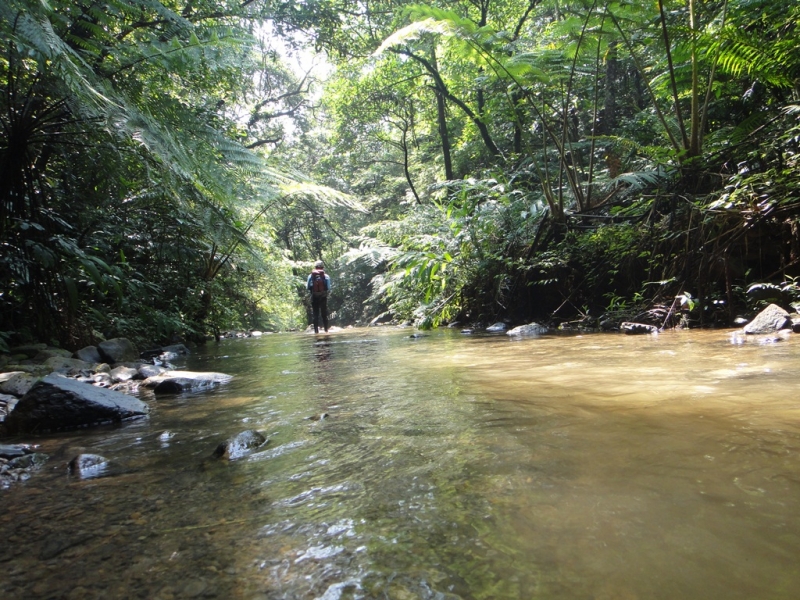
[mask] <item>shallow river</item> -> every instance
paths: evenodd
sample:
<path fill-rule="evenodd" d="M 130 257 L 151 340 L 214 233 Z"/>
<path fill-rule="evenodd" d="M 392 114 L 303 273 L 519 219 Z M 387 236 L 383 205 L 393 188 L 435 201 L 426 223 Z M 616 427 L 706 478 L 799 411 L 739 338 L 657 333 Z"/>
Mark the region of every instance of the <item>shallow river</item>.
<path fill-rule="evenodd" d="M 52 460 L 28 481 L 0 493 L 0 598 L 7 599 L 53 598 L 448 599 L 796 599 L 800 594 L 800 335 L 775 344 L 732 344 L 729 332 L 683 332 L 640 337 L 609 334 L 544 337 L 513 341 L 506 336 L 469 336 L 443 329 L 413 340 L 409 330 L 353 330 L 325 337 L 291 334 L 227 341 L 196 352 L 181 367 L 234 374 L 233 382 L 210 393 L 152 398 L 150 419 L 121 426 L 35 439 Z M 258 429 L 271 442 L 252 455 L 229 463 L 209 458 L 219 441 L 244 429 Z M 66 475 L 66 462 L 80 451 L 102 454 L 113 462 L 106 477 L 79 481 Z"/>

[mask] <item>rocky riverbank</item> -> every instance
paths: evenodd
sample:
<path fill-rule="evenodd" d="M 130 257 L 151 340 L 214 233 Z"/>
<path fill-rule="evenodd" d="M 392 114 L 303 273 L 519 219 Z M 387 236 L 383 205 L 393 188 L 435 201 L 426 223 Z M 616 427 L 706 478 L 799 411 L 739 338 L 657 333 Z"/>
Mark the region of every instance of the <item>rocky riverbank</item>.
<path fill-rule="evenodd" d="M 205 389 L 226 383 L 232 377 L 221 373 L 203 373 L 179 370 L 172 364 L 191 352 L 183 343 L 139 352 L 127 338 L 116 338 L 74 352 L 41 344 L 33 344 L 12 348 L 8 353 L 0 354 L 0 436 L 15 436 L 14 443 L 0 444 L 0 489 L 28 478 L 48 461 L 48 456 L 36 451 L 35 434 L 86 427 L 148 417 L 149 409 L 142 393 L 164 394 Z M 71 463 L 79 465 L 87 462 L 76 456 Z M 73 474 L 80 474 L 82 469 L 70 469 Z"/>

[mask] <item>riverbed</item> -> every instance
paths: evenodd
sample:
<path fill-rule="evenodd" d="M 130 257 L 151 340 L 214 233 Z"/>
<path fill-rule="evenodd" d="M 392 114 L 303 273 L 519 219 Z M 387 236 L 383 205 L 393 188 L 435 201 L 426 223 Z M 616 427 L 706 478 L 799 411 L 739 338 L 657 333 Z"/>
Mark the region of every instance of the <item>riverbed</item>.
<path fill-rule="evenodd" d="M 613 334 L 553 335 L 514 340 L 503 334 L 469 336 L 448 328 L 411 338 L 412 330 L 388 328 L 345 331 L 327 336 L 280 334 L 224 342 L 195 351 L 181 368 L 232 374 L 232 383 L 206 393 L 141 398 L 153 408 L 149 419 L 127 425 L 10 441 L 36 442 L 52 459 L 33 478 L 0 493 L 0 595 L 4 600 L 41 598 L 444 599 L 795 599 L 800 589 L 800 409 L 796 380 L 800 367 L 800 335 L 776 341 L 738 343 L 728 331 L 686 331 L 647 336 Z M 218 442 L 244 429 L 257 429 L 271 440 L 252 454 L 232 462 L 210 458 Z M 102 477 L 81 480 L 67 475 L 66 462 L 80 451 L 105 455 L 112 465 Z"/>

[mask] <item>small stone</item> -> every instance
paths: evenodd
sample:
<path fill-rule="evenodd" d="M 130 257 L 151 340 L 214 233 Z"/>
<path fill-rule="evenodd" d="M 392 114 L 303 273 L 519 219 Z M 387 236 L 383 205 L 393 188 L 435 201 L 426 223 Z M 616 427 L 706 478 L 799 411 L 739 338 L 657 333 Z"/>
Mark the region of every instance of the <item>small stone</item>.
<path fill-rule="evenodd" d="M 190 582 L 184 587 L 183 592 L 187 597 L 196 597 L 202 594 L 206 589 L 207 585 L 204 581 L 200 580 L 195 580 Z"/>
<path fill-rule="evenodd" d="M 11 459 L 17 458 L 33 452 L 31 446 L 24 444 L 15 444 L 11 445 L 7 444 L 0 444 L 0 458 Z"/>
<path fill-rule="evenodd" d="M 87 454 L 81 454 L 73 458 L 68 465 L 69 473 L 82 479 L 98 477 L 104 473 L 108 465 L 108 460 L 104 457 L 99 455 L 86 453 Z"/>
<path fill-rule="evenodd" d="M 9 468 L 18 469 L 39 469 L 46 463 L 49 457 L 45 454 L 41 453 L 33 453 L 10 460 L 8 464 Z"/>
<path fill-rule="evenodd" d="M 240 433 L 219 444 L 212 455 L 217 458 L 226 458 L 230 460 L 242 457 L 251 451 L 269 442 L 262 434 L 254 430 L 248 430 Z"/>

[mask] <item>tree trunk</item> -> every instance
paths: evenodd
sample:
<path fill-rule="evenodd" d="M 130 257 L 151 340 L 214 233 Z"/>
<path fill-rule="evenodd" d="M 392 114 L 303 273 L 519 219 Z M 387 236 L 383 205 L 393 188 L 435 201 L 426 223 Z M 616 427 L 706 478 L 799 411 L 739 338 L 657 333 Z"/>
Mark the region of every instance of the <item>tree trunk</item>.
<path fill-rule="evenodd" d="M 453 171 L 451 153 L 451 147 L 447 125 L 446 108 L 445 98 L 443 92 L 438 85 L 435 88 L 435 92 L 437 108 L 437 118 L 438 132 L 440 137 L 445 173 L 445 179 L 449 181 L 455 179 Z M 438 73 L 438 67 L 435 50 L 431 49 L 431 64 Z"/>

